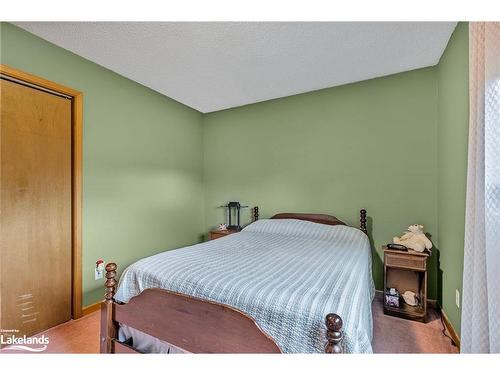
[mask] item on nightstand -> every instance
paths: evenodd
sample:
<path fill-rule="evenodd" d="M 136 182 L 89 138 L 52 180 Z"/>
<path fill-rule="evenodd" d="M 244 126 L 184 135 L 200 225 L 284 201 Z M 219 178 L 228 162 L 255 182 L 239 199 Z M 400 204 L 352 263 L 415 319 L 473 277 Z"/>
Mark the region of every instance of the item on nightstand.
<path fill-rule="evenodd" d="M 399 244 L 390 243 L 385 246 L 389 249 L 400 251 L 408 251 L 408 248 L 406 246 Z"/>
<path fill-rule="evenodd" d="M 389 288 L 386 290 L 385 297 L 385 301 L 386 305 L 395 307 L 399 307 L 399 297 L 400 299 L 399 292 L 394 288 Z"/>
<path fill-rule="evenodd" d="M 410 291 L 406 291 L 402 294 L 403 300 L 404 298 L 405 303 L 411 306 L 417 306 L 419 303 L 418 298 L 414 292 Z"/>
<path fill-rule="evenodd" d="M 224 224 L 219 224 L 218 229 L 219 230 L 227 230 L 227 226 L 224 222 Z"/>
<path fill-rule="evenodd" d="M 426 249 L 429 250 L 432 248 L 432 243 L 426 236 L 423 230 L 424 226 L 417 224 L 408 226 L 408 231 L 404 233 L 401 237 L 393 237 L 393 243 L 403 245 L 418 252 L 424 252 Z"/>
<path fill-rule="evenodd" d="M 220 206 L 218 207 L 223 207 L 228 209 L 228 222 L 227 229 L 232 230 L 237 230 L 237 231 L 241 230 L 240 221 L 240 209 L 242 208 L 246 208 L 249 206 L 244 206 L 239 203 L 241 202 L 230 202 L 226 205 Z M 232 223 L 233 211 L 234 209 L 234 214 L 236 217 L 236 223 L 234 226 Z"/>

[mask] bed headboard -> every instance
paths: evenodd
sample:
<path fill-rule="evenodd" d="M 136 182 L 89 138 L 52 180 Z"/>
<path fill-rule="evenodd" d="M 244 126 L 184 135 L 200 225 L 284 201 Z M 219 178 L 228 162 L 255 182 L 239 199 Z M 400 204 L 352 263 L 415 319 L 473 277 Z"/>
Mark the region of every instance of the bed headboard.
<path fill-rule="evenodd" d="M 271 219 L 295 219 L 309 221 L 322 224 L 331 225 L 348 225 L 342 221 L 331 215 L 323 214 L 294 213 L 278 213 L 271 217 Z M 367 235 L 366 218 L 366 210 L 361 208 L 360 213 L 360 222 L 359 229 Z M 253 209 L 253 219 L 254 221 L 258 220 L 259 216 L 259 209 L 257 205 Z"/>
<path fill-rule="evenodd" d="M 271 219 L 293 219 L 309 221 L 322 224 L 331 225 L 348 225 L 335 217 L 331 215 L 323 214 L 318 214 L 296 213 L 278 213 L 271 217 Z"/>

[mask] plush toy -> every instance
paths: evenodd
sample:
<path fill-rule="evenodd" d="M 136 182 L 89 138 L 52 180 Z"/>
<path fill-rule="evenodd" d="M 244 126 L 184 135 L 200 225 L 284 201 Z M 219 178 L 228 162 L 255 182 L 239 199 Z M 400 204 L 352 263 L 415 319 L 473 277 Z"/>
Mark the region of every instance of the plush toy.
<path fill-rule="evenodd" d="M 418 224 L 408 226 L 408 231 L 404 233 L 401 237 L 393 237 L 393 243 L 403 245 L 418 252 L 422 252 L 427 249 L 429 251 L 432 247 L 432 243 L 426 236 L 423 231 L 423 226 Z"/>

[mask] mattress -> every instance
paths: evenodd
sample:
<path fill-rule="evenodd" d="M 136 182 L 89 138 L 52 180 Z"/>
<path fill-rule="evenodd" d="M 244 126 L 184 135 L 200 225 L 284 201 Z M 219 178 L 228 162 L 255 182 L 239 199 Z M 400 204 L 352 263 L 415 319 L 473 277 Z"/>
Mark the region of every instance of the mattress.
<path fill-rule="evenodd" d="M 271 336 L 284 353 L 324 353 L 326 327 L 324 323 L 325 316 L 331 312 L 339 314 L 344 322 L 344 344 L 346 353 L 370 353 L 373 330 L 371 304 L 374 294 L 372 274 L 371 250 L 367 236 L 358 229 L 342 225 L 333 226 L 292 219 L 263 219 L 248 225 L 241 232 L 203 243 L 165 252 L 137 261 L 126 269 L 121 276 L 115 299 L 122 302 L 127 302 L 146 288 L 160 288 L 230 305 L 253 317 L 262 330 Z M 135 347 L 139 343 L 149 351 L 166 352 L 156 349 L 158 343 L 148 345 L 147 337 L 127 327 L 121 329 L 121 337 L 133 337 Z"/>

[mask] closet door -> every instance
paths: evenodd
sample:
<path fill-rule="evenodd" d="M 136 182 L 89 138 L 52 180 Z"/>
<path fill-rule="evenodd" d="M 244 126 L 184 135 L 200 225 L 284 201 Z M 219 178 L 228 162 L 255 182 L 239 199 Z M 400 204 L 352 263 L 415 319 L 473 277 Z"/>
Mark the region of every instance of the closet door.
<path fill-rule="evenodd" d="M 31 335 L 71 319 L 71 239 L 71 100 L 62 97 L 1 78 L 0 164 L 1 170 L 0 209 L 0 328 L 4 330 L 19 330 L 14 336 Z"/>

